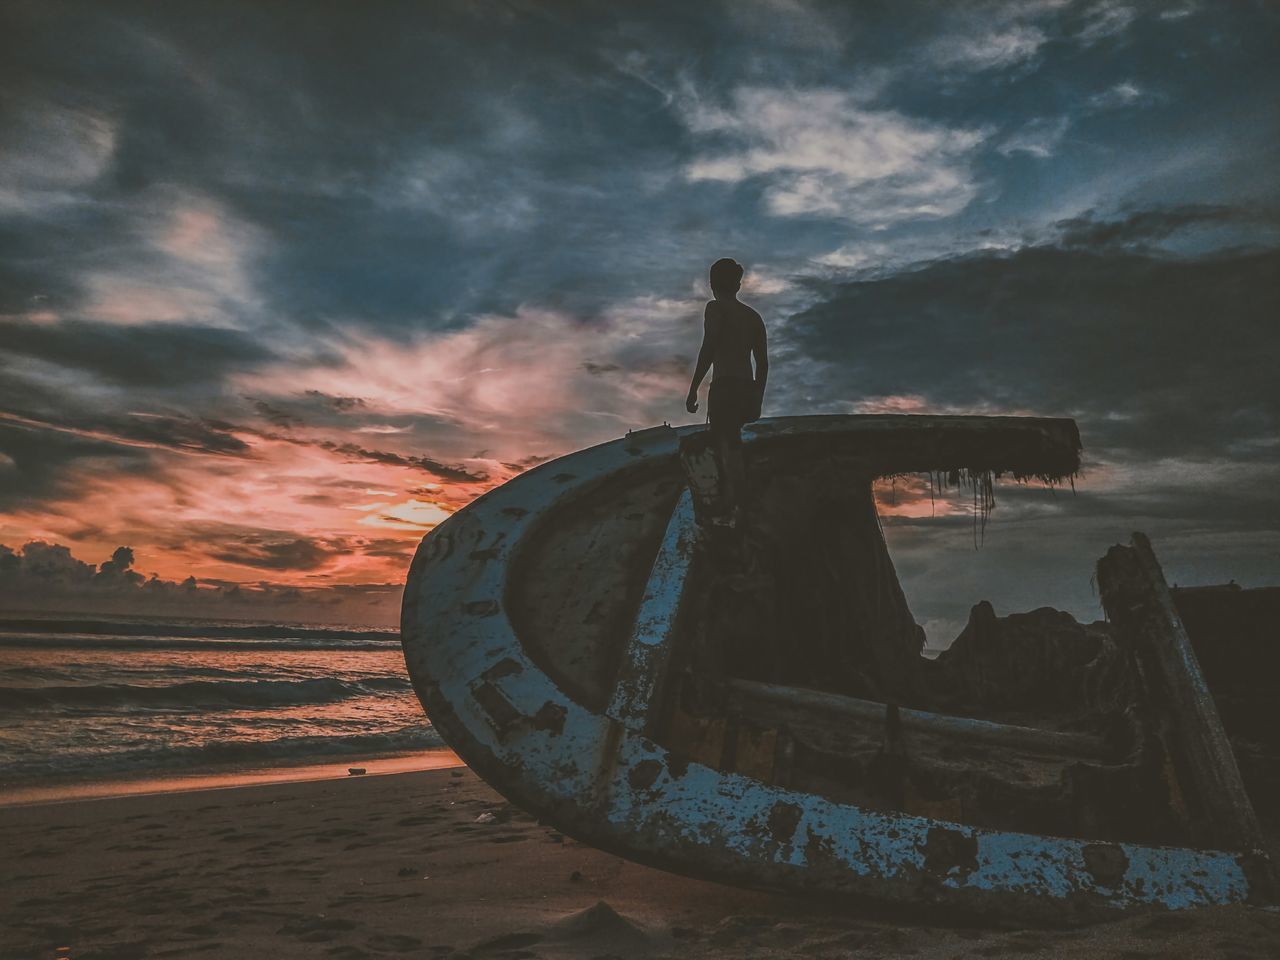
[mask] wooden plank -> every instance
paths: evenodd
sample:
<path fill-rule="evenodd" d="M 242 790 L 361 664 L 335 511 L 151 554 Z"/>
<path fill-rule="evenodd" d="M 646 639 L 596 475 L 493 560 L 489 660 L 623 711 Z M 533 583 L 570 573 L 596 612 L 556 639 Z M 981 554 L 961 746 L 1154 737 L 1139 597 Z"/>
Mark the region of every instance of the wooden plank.
<path fill-rule="evenodd" d="M 690 714 L 677 705 L 669 719 L 666 739 L 674 752 L 692 761 L 716 769 L 724 768 L 724 760 L 727 723 L 724 717 L 697 717 Z"/>
<path fill-rule="evenodd" d="M 750 724 L 743 724 L 737 727 L 734 760 L 734 771 L 767 782 L 773 782 L 775 773 L 778 732 L 776 729 L 760 728 Z"/>
<path fill-rule="evenodd" d="M 1135 531 L 1130 546 L 1116 545 L 1097 563 L 1097 581 L 1103 605 L 1121 640 L 1135 649 L 1143 665 L 1150 693 L 1157 700 L 1156 707 L 1170 714 L 1185 773 L 1200 807 L 1198 821 L 1210 843 L 1231 850 L 1253 853 L 1267 860 L 1266 844 L 1255 812 L 1242 782 L 1235 757 L 1212 696 L 1147 536 Z"/>
<path fill-rule="evenodd" d="M 897 711 L 902 730 L 1053 755 L 1101 759 L 1107 757 L 1108 751 L 1102 738 L 1082 733 L 1054 731 L 953 716 L 900 707 Z M 770 704 L 791 708 L 810 710 L 836 718 L 884 726 L 888 708 L 886 704 L 819 691 L 730 677 L 724 682 L 731 696 L 747 714 L 757 717 L 762 723 L 768 723 L 767 710 Z"/>

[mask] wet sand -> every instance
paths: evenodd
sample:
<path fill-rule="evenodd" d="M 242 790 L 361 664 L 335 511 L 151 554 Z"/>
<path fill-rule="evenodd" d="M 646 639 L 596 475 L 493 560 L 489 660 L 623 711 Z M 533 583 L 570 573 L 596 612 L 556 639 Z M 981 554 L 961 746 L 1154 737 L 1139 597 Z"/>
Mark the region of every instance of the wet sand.
<path fill-rule="evenodd" d="M 65 957 L 77 960 L 176 957 L 362 958 L 400 955 L 433 958 L 588 958 L 895 957 L 1234 958 L 1280 958 L 1280 913 L 1245 907 L 1134 917 L 1073 931 L 930 923 L 861 906 L 839 906 L 740 890 L 647 869 L 576 843 L 511 807 L 465 768 L 0 808 L 0 959 Z"/>
<path fill-rule="evenodd" d="M 127 777 L 86 782 L 81 781 L 12 787 L 0 787 L 0 810 L 8 806 L 117 798 L 121 797 L 241 788 L 247 786 L 339 779 L 349 776 L 353 767 L 363 770 L 365 775 L 375 776 L 464 766 L 462 762 L 451 750 L 441 749 L 366 759 L 336 761 L 255 768 L 240 768 L 230 771 L 203 769 L 178 774 L 160 775 L 150 772 Z"/>

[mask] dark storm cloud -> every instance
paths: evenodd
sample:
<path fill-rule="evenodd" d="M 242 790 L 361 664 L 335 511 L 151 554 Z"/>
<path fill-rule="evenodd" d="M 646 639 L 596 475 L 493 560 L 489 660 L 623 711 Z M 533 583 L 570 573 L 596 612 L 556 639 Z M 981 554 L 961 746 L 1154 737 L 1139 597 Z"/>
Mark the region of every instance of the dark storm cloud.
<path fill-rule="evenodd" d="M 360 397 L 342 396 L 328 394 L 318 390 L 307 390 L 306 395 L 339 412 L 346 412 L 358 409 L 367 405 L 367 401 Z"/>
<path fill-rule="evenodd" d="M 1093 565 L 1109 544 L 1124 541 L 1135 528 L 1152 535 L 1170 581 L 1268 583 L 1280 576 L 1275 545 L 1280 539 L 1280 515 L 1273 509 L 1280 436 L 1280 383 L 1267 359 L 1280 354 L 1280 249 L 1242 250 L 1176 257 L 1152 248 L 1188 229 L 1258 217 L 1236 209 L 1198 207 L 1136 211 L 1113 221 L 1087 215 L 1059 225 L 1059 243 L 945 259 L 870 280 L 813 285 L 816 302 L 790 320 L 783 337 L 813 368 L 793 388 L 830 409 L 875 398 L 913 397 L 925 412 L 1023 413 L 1076 418 L 1085 447 L 1085 468 L 1074 492 L 1001 484 L 981 550 L 972 550 L 974 522 L 970 515 L 885 519 L 886 533 L 917 619 L 932 622 L 930 641 L 944 646 L 960 630 L 971 602 L 988 597 L 1004 613 L 1051 603 L 1086 619 L 1101 615 L 1090 581 Z"/>
<path fill-rule="evenodd" d="M 191 577 L 169 580 L 135 571 L 134 551 L 128 546 L 117 547 L 110 558 L 97 565 L 77 558 L 66 545 L 31 540 L 16 549 L 0 543 L 0 603 L 6 611 L 78 612 L 135 612 L 141 608 L 153 613 L 183 616 L 245 616 L 270 617 L 285 614 L 304 620 L 316 620 L 315 609 L 320 606 L 352 618 L 352 622 L 388 622 L 387 610 L 394 611 L 404 586 L 397 583 L 343 584 L 330 587 L 300 587 L 264 582 L 249 585 L 236 582 Z M 389 556 L 389 546 L 382 539 L 369 542 L 373 550 Z"/>
<path fill-rule="evenodd" d="M 186 6 L 181 17 L 151 6 L 77 4 L 12 7 L 13 55 L 7 67 L 17 103 L 68 105 L 111 123 L 115 147 L 91 191 L 101 202 L 68 208 L 15 234 L 25 263 L 103 264 L 76 239 L 88 234 L 124 237 L 134 228 L 116 205 L 165 184 L 211 196 L 268 237 L 252 266 L 267 313 L 312 328 L 365 325 L 396 330 L 460 328 L 474 312 L 508 312 L 528 300 L 585 316 L 611 300 L 686 283 L 690 265 L 708 258 L 708 245 L 732 247 L 746 260 L 803 259 L 835 246 L 840 225 L 821 217 L 771 217 L 761 204 L 772 175 L 753 175 L 735 183 L 685 181 L 687 166 L 718 140 L 699 135 L 698 107 L 730 105 L 735 88 L 843 90 L 886 86 L 883 108 L 953 118 L 962 128 L 1003 129 L 1038 120 L 1049 107 L 1066 111 L 1127 78 L 1131 62 L 1116 55 L 1117 43 L 1131 44 L 1134 60 L 1161 67 L 1160 52 L 1197 26 L 1098 14 L 1123 5 L 1079 3 L 1063 8 L 1002 2 L 959 11 L 935 4 L 849 7 L 839 4 L 654 4 L 636 11 L 610 5 L 392 4 L 373 13 L 278 3 Z M 978 159 L 987 177 L 1005 179 L 999 210 L 1025 208 L 1045 185 L 1029 168 Z M 1205 105 L 1235 83 L 1225 71 L 1195 84 L 1163 66 L 1161 80 L 1187 84 L 1166 102 Z M 1244 13 L 1222 14 L 1239 62 L 1265 46 L 1268 28 L 1238 29 Z M 1130 149 L 1121 109 L 1101 138 Z M 26 296 L 67 279 L 50 267 L 51 277 L 20 284 Z M 1072 162 L 1090 164 L 1066 179 L 1091 176 L 1102 152 L 1086 151 Z M 1017 68 L 1024 83 L 1011 85 L 1004 69 Z M 938 178 L 973 178 L 959 166 Z"/>
<path fill-rule="evenodd" d="M 324 450 L 349 460 L 400 466 L 425 471 L 442 481 L 453 483 L 485 483 L 489 478 L 487 473 L 470 471 L 460 466 L 443 463 L 427 456 L 418 456 L 368 448 L 355 443 L 320 439 L 306 439 L 263 433 L 263 437 L 297 445 L 313 447 Z"/>
<path fill-rule="evenodd" d="M 371 411 L 368 401 L 361 397 L 331 394 L 318 390 L 310 389 L 300 394 L 274 396 L 268 401 L 252 395 L 243 397 L 258 416 L 275 427 L 290 429 L 302 427 L 337 427 L 345 429 L 359 429 L 371 426 L 376 428 L 367 432 L 406 432 L 414 427 L 438 425 L 441 418 L 411 414 L 386 415 Z M 404 421 L 397 425 L 387 421 Z"/>
<path fill-rule="evenodd" d="M 1250 225 L 1280 231 L 1280 209 L 1243 208 L 1224 205 L 1190 204 L 1176 207 L 1133 211 L 1121 219 L 1100 217 L 1092 210 L 1080 216 L 1059 220 L 1052 225 L 1058 233 L 1058 242 L 1065 247 L 1104 248 L 1128 248 L 1153 246 L 1179 232 L 1198 227 Z"/>
<path fill-rule="evenodd" d="M 509 57 L 501 77 L 488 65 L 519 40 L 502 17 L 475 16 L 462 5 L 436 5 L 407 29 L 392 15 L 346 17 L 292 4 L 194 8 L 182 18 L 161 15 L 153 8 L 77 4 L 11 8 L 9 67 L 15 101 L 91 113 L 113 126 L 115 142 L 108 167 L 94 185 L 100 197 L 135 196 L 158 184 L 177 182 L 215 194 L 243 217 L 270 225 L 279 243 L 261 262 L 276 308 L 321 324 L 325 315 L 375 312 L 387 320 L 421 313 L 424 304 L 453 302 L 471 284 L 486 285 L 494 267 L 452 252 L 469 217 L 477 228 L 469 245 L 489 245 L 484 237 L 488 220 L 500 225 L 521 209 L 524 195 L 512 187 L 526 174 L 511 167 L 501 129 L 502 111 L 483 95 L 522 81 L 509 73 L 511 65 L 536 60 L 554 63 L 537 44 L 523 46 L 524 58 Z M 99 208 L 60 210 L 58 227 L 26 231 L 22 248 L 47 257 L 67 237 L 66 222 L 111 216 Z M 232 14 L 239 25 L 235 31 L 216 30 Z M 113 233 L 127 233 L 128 223 L 115 222 Z"/>
<path fill-rule="evenodd" d="M 75 559 L 67 546 L 32 541 L 19 551 L 0 544 L 0 573 L 7 584 L 20 580 L 34 581 L 69 586 L 83 585 L 93 580 L 97 572 L 97 566 Z"/>
<path fill-rule="evenodd" d="M 737 59 L 734 43 L 755 42 L 759 31 L 715 10 L 673 4 L 633 18 L 594 4 L 556 8 L 457 3 L 381 9 L 375 17 L 287 4 L 194 7 L 178 18 L 147 7 L 76 5 L 14 11 L 15 56 L 10 65 L 19 99 L 90 114 L 111 126 L 115 140 L 108 163 L 91 188 L 104 201 L 139 197 L 165 183 L 215 197 L 235 216 L 264 228 L 270 238 L 253 267 L 269 312 L 311 327 L 358 323 L 390 328 L 462 326 L 469 312 L 508 311 L 531 297 L 569 311 L 589 311 L 614 298 L 684 277 L 685 258 L 702 259 L 708 229 L 762 247 L 748 225 L 724 225 L 719 195 L 680 189 L 679 216 L 673 225 L 668 204 L 635 201 L 680 184 L 670 176 L 689 155 L 688 131 L 635 59 L 641 51 L 672 84 L 676 69 L 694 68 L 709 81 Z M 134 227 L 110 202 L 60 209 L 56 221 L 27 222 L 19 237 L 25 261 L 102 268 L 111 254 L 92 255 L 75 239 L 86 231 L 125 237 Z M 30 277 L 20 286 L 27 295 L 44 292 L 62 276 L 51 266 L 51 278 Z M 237 29 L 220 29 L 234 15 Z"/>
<path fill-rule="evenodd" d="M 94 463 L 111 472 L 143 470 L 147 465 L 146 450 L 62 432 L 17 427 L 0 419 L 0 510 L 9 511 L 36 507 L 41 503 L 58 500 L 72 493 L 81 481 L 77 472 L 80 467 Z"/>
<path fill-rule="evenodd" d="M 250 449 L 231 432 L 232 426 L 223 422 L 170 416 L 106 416 L 68 412 L 56 419 L 34 416 L 12 409 L 0 411 L 0 510 L 35 509 L 41 504 L 65 500 L 90 476 L 100 480 L 107 477 L 135 475 L 157 476 L 156 452 L 227 457 L 247 457 Z"/>
<path fill-rule="evenodd" d="M 224 562 L 268 570 L 313 570 L 325 565 L 337 552 L 326 543 L 309 538 L 291 537 L 276 539 L 255 535 L 245 535 L 207 550 L 209 555 Z"/>
<path fill-rule="evenodd" d="M 174 324 L 152 324 L 141 326 L 123 326 L 100 322 L 68 320 L 55 324 L 10 321 L 3 328 L 0 352 L 56 364 L 126 386 L 183 388 L 223 378 L 231 371 L 248 370 L 276 359 L 272 350 L 252 336 L 236 330 Z"/>
<path fill-rule="evenodd" d="M 404 560 L 410 559 L 417 547 L 416 543 L 394 538 L 380 538 L 365 542 L 361 548 L 361 552 L 366 555 Z"/>
<path fill-rule="evenodd" d="M 135 414 L 116 417 L 87 415 L 52 420 L 28 417 L 19 412 L 0 410 L 0 423 L 8 427 L 28 430 L 39 433 L 59 433 L 81 438 L 106 446 L 150 448 L 185 453 L 219 456 L 247 456 L 250 450 L 249 446 L 233 434 L 236 426 L 221 421 L 152 414 Z"/>
<path fill-rule="evenodd" d="M 490 479 L 486 473 L 473 471 L 454 465 L 445 464 L 426 456 L 416 456 L 365 448 L 353 443 L 337 443 L 329 441 L 318 441 L 314 445 L 351 459 L 415 468 L 429 472 L 442 481 L 456 483 L 482 483 Z"/>
<path fill-rule="evenodd" d="M 1280 250 L 1222 254 L 1194 259 L 1044 246 L 1005 255 L 972 256 L 944 261 L 882 279 L 840 284 L 824 289 L 821 301 L 795 316 L 787 328 L 788 341 L 824 368 L 823 383 L 833 400 L 908 395 L 924 397 L 930 407 L 1019 410 L 1078 417 L 1088 450 L 1150 458 L 1168 455 L 1250 457 L 1248 444 L 1273 438 L 1280 423 L 1280 381 L 1260 358 L 1280 353 L 1280 287 Z M 1275 456 L 1263 445 L 1257 455 Z"/>
<path fill-rule="evenodd" d="M 1144 5 L 1108 1 L 856 4 L 746 2 L 717 4 L 392 3 L 369 7 L 294 3 L 7 3 L 0 19 L 0 406 L 32 422 L 0 425 L 0 508 L 28 508 L 75 492 L 78 477 L 129 471 L 156 477 L 168 452 L 248 458 L 239 436 L 315 446 L 341 459 L 413 468 L 447 483 L 480 484 L 488 478 L 455 462 L 370 447 L 361 436 L 398 433 L 396 445 L 451 456 L 492 442 L 462 435 L 472 420 L 381 409 L 373 383 L 307 379 L 325 390 L 279 396 L 236 379 L 268 362 L 297 367 L 341 366 L 341 344 L 398 342 L 545 309 L 582 321 L 571 334 L 591 337 L 610 310 L 632 298 L 686 299 L 712 259 L 726 252 L 792 286 L 765 311 L 776 341 L 771 413 L 834 410 L 881 396 L 915 395 L 932 407 L 1077 415 L 1089 454 L 1124 472 L 1166 457 L 1202 458 L 1218 471 L 1199 482 L 1116 490 L 1112 506 L 1083 495 L 1068 504 L 1092 518 L 1088 541 L 1112 536 L 1128 516 L 1205 516 L 1239 534 L 1246 517 L 1210 501 L 1225 476 L 1250 508 L 1276 459 L 1277 396 L 1261 359 L 1274 352 L 1274 244 L 1279 126 L 1274 122 L 1280 18 L 1267 4 L 1195 5 L 1177 19 Z M 602 395 L 631 375 L 687 372 L 690 360 L 640 350 L 572 355 Z M 1024 555 L 981 554 L 996 579 L 1029 564 L 1034 499 L 1003 497 L 996 521 Z M 316 560 L 307 539 L 281 533 L 276 550 L 222 547 L 260 565 Z M 863 245 L 878 279 L 842 277 Z M 955 255 L 992 243 L 1014 252 Z M 503 449 L 511 470 L 534 462 Z M 870 203 L 883 187 L 903 204 Z"/>
<path fill-rule="evenodd" d="M 257 413 L 264 419 L 274 426 L 282 428 L 290 428 L 302 425 L 303 421 L 298 417 L 286 412 L 269 402 L 251 398 L 247 398 Z"/>
<path fill-rule="evenodd" d="M 417 543 L 385 537 L 347 536 L 308 536 L 281 529 L 266 529 L 220 522 L 194 522 L 165 532 L 159 541 L 165 549 L 263 571 L 288 572 L 312 572 L 321 570 L 340 557 L 357 558 L 363 556 L 403 558 L 411 554 Z"/>

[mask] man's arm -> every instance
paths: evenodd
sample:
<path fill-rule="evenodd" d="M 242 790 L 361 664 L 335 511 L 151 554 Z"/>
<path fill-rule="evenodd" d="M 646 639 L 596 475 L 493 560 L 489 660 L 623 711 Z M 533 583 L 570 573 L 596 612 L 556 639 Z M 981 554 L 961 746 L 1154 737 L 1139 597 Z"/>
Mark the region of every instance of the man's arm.
<path fill-rule="evenodd" d="M 686 401 L 686 408 L 689 413 L 694 413 L 698 410 L 697 392 L 713 361 L 716 335 L 718 331 L 717 317 L 709 302 L 704 312 L 704 335 Z"/>
<path fill-rule="evenodd" d="M 755 405 L 754 409 L 755 419 L 758 419 L 761 413 L 763 398 L 768 376 L 769 366 L 766 331 L 762 319 L 757 315 L 757 333 L 751 348 L 755 363 Z"/>

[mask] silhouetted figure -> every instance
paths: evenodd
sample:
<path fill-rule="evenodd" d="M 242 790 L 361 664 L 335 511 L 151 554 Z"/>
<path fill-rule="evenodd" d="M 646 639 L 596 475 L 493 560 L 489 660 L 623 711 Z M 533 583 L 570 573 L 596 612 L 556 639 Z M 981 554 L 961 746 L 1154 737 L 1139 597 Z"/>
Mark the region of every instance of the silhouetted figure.
<path fill-rule="evenodd" d="M 737 516 L 738 496 L 745 480 L 741 449 L 741 426 L 759 418 L 768 372 L 766 333 L 762 318 L 754 309 L 737 299 L 744 271 L 740 263 L 723 257 L 710 267 L 710 285 L 715 298 L 706 305 L 704 316 L 704 335 L 686 402 L 687 412 L 694 413 L 698 408 L 697 390 L 710 368 L 714 370 L 708 398 L 708 417 L 716 448 L 721 460 L 721 473 L 724 483 L 723 493 L 731 516 Z"/>

